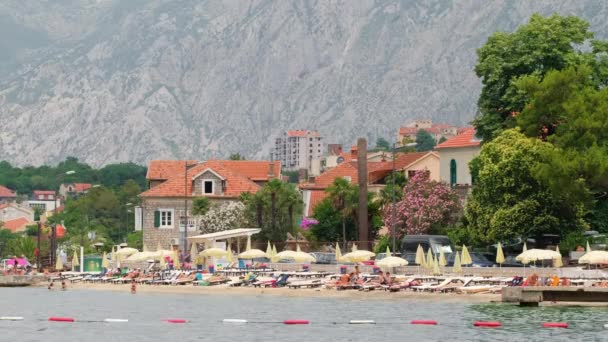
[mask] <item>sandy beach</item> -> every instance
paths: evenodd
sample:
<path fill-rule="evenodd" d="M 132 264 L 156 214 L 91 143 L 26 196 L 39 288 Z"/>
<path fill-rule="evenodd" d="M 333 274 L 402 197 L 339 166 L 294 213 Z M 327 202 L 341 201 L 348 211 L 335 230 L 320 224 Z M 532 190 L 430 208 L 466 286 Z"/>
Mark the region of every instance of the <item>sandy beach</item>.
<path fill-rule="evenodd" d="M 356 290 L 311 289 L 266 288 L 213 286 L 195 286 L 189 285 L 177 286 L 163 285 L 159 286 L 139 285 L 136 293 L 151 294 L 155 293 L 172 294 L 203 295 L 234 296 L 271 296 L 294 297 L 339 298 L 361 300 L 412 300 L 466 303 L 480 303 L 501 302 L 501 294 L 450 294 L 423 292 L 403 291 L 398 292 L 374 291 L 365 292 Z M 79 290 L 130 292 L 130 284 L 95 284 L 78 282 L 73 284 L 68 283 L 68 289 Z"/>

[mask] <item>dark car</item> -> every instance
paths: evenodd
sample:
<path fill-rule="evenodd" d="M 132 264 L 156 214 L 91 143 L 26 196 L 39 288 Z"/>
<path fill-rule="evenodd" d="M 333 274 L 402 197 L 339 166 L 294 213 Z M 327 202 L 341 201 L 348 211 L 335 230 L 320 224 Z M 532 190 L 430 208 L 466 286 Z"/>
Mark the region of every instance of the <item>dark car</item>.
<path fill-rule="evenodd" d="M 335 254 L 333 253 L 332 253 L 312 252 L 314 253 L 309 253 L 314 256 L 316 260 L 315 263 L 320 264 L 336 264 L 336 261 Z"/>
<path fill-rule="evenodd" d="M 473 252 L 469 252 L 472 262 L 472 264 L 468 265 L 464 265 L 466 266 L 479 267 L 496 267 L 497 265 L 492 261 L 487 258 L 484 254 L 484 253 Z M 446 259 L 448 266 L 453 266 L 454 262 L 455 254 L 451 254 L 448 256 L 446 256 Z"/>

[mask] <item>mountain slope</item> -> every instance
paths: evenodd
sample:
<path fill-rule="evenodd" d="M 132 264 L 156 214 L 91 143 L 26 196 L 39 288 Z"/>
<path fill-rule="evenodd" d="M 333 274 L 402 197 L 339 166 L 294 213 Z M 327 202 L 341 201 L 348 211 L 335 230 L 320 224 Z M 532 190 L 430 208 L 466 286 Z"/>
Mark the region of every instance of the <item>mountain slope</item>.
<path fill-rule="evenodd" d="M 462 125 L 474 117 L 480 84 L 474 74 L 475 50 L 496 30 L 513 30 L 534 12 L 576 14 L 590 21 L 599 38 L 606 37 L 608 6 L 599 1 L 416 1 L 248 1 L 74 0 L 46 1 L 34 6 L 15 0 L 5 0 L 0 6 L 0 52 L 0 101 L 0 158 L 22 165 L 55 162 L 70 154 L 95 165 L 126 160 L 143 163 L 151 159 L 225 157 L 236 151 L 251 157 L 267 157 L 275 135 L 288 128 L 319 129 L 328 142 L 352 143 L 357 136 L 394 138 L 398 126 L 415 118 L 428 118 Z"/>

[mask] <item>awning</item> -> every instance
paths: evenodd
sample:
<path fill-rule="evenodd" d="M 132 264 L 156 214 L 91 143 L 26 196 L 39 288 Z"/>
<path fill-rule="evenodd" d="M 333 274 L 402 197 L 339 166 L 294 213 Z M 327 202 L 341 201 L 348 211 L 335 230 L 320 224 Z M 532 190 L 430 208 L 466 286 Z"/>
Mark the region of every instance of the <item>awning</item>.
<path fill-rule="evenodd" d="M 207 242 L 211 242 L 219 240 L 223 240 L 242 237 L 249 237 L 260 232 L 262 230 L 258 228 L 239 228 L 237 229 L 229 230 L 213 233 L 205 234 L 189 237 L 188 238 L 189 241 L 199 243 Z"/>

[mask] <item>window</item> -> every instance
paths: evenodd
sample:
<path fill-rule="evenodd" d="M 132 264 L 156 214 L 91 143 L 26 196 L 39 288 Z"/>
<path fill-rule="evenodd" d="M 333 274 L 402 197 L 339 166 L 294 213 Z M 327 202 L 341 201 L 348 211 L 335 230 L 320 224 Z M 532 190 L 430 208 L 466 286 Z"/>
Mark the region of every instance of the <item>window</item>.
<path fill-rule="evenodd" d="M 213 180 L 203 180 L 203 194 L 213 194 L 214 192 L 214 184 Z"/>
<path fill-rule="evenodd" d="M 413 178 L 416 174 L 417 170 L 408 170 L 407 174 L 407 178 L 409 179 Z"/>
<path fill-rule="evenodd" d="M 154 226 L 160 228 L 173 228 L 174 210 L 172 209 L 159 209 L 154 212 Z"/>
<path fill-rule="evenodd" d="M 450 162 L 450 185 L 454 186 L 455 185 L 457 184 L 457 165 L 455 160 L 453 158 Z"/>

